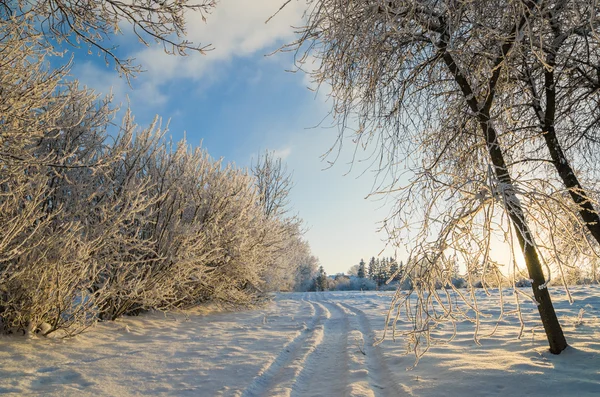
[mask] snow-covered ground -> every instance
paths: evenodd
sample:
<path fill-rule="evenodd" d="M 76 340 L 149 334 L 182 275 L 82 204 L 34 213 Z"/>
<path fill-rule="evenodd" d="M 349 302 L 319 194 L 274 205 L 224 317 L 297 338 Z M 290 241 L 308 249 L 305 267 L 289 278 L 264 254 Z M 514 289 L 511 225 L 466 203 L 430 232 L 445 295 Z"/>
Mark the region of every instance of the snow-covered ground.
<path fill-rule="evenodd" d="M 600 396 L 600 287 L 578 287 L 573 289 L 575 303 L 570 305 L 563 291 L 551 290 L 556 308 L 570 345 L 563 354 L 556 356 L 547 353 L 547 344 L 537 320 L 535 307 L 530 303 L 525 304 L 524 313 L 526 324 L 524 337 L 518 340 L 518 322 L 514 316 L 505 319 L 494 337 L 481 339 L 482 347 L 473 342 L 473 325 L 467 322 L 459 324 L 457 338 L 450 344 L 434 346 L 413 370 L 414 356 L 405 355 L 406 345 L 402 340 L 388 340 L 374 347 L 371 342 L 381 331 L 392 293 L 360 292 L 342 292 L 279 294 L 271 304 L 261 309 L 241 312 L 211 313 L 204 309 L 191 314 L 149 314 L 98 325 L 82 335 L 66 340 L 6 336 L 0 339 L 0 394 L 75 396 L 126 396 L 130 395 L 191 396 L 567 396 Z"/>

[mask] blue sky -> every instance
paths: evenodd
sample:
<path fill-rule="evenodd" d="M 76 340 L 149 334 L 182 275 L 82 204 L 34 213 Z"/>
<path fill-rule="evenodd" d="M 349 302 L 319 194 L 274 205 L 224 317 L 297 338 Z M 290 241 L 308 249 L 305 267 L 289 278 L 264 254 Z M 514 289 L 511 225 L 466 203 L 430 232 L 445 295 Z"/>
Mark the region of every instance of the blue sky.
<path fill-rule="evenodd" d="M 175 141 L 185 136 L 190 144 L 204 146 L 214 158 L 222 158 L 247 168 L 262 150 L 273 150 L 280 155 L 294 174 L 295 186 L 291 195 L 292 210 L 303 219 L 308 229 L 306 238 L 328 273 L 344 272 L 363 258 L 377 255 L 384 247 L 385 235 L 376 233 L 378 223 L 389 212 L 384 203 L 365 199 L 371 189 L 373 175 L 368 172 L 360 176 L 364 168 L 357 166 L 347 175 L 354 148 L 348 141 L 334 167 L 330 167 L 320 157 L 335 143 L 337 129 L 314 127 L 327 115 L 329 108 L 325 95 L 309 90 L 310 82 L 305 74 L 285 72 L 293 67 L 293 54 L 287 53 L 264 56 L 294 38 L 292 26 L 298 26 L 301 20 L 303 2 L 293 1 L 275 18 L 266 25 L 264 21 L 283 4 L 283 0 L 222 0 L 204 24 L 199 15 L 188 14 L 188 38 L 196 43 L 212 44 L 214 49 L 205 55 L 193 54 L 185 58 L 165 55 L 161 46 L 147 48 L 136 44 L 136 39 L 127 33 L 118 39 L 122 53 L 136 58 L 146 71 L 132 80 L 131 86 L 99 57 L 77 54 L 72 73 L 83 84 L 105 94 L 112 90 L 116 103 L 129 104 L 139 124 L 149 124 L 157 113 L 163 118 L 163 125 L 169 120 L 169 131 Z M 385 255 L 394 254 L 389 249 Z"/>

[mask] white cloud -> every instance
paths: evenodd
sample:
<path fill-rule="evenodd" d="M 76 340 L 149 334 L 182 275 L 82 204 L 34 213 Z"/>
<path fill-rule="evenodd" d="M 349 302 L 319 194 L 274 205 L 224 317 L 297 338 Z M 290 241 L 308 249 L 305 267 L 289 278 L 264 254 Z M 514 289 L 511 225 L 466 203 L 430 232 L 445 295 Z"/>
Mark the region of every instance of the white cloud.
<path fill-rule="evenodd" d="M 196 80 L 207 76 L 207 72 L 221 64 L 229 61 L 236 57 L 243 57 L 255 54 L 260 51 L 273 52 L 281 43 L 291 41 L 294 36 L 292 25 L 298 25 L 301 20 L 305 5 L 298 1 L 292 1 L 275 17 L 267 23 L 264 22 L 282 6 L 282 0 L 263 0 L 259 1 L 237 0 L 221 0 L 204 23 L 200 14 L 189 12 L 186 17 L 187 25 L 187 39 L 197 44 L 205 45 L 210 44 L 214 49 L 203 55 L 192 53 L 186 57 L 167 55 L 160 44 L 131 54 L 146 71 L 138 77 L 147 90 L 151 90 L 148 86 L 153 86 L 155 91 L 160 92 L 160 86 L 173 79 L 188 78 Z"/>
<path fill-rule="evenodd" d="M 103 69 L 88 61 L 89 62 L 76 63 L 72 71 L 81 85 L 94 90 L 98 95 L 105 96 L 111 94 L 119 101 L 124 99 L 129 89 L 126 80 L 119 77 L 117 73 L 114 70 L 106 68 Z"/>
<path fill-rule="evenodd" d="M 282 44 L 293 40 L 294 34 L 292 26 L 296 26 L 300 23 L 305 7 L 304 3 L 296 0 L 291 2 L 268 23 L 264 22 L 282 6 L 284 0 L 262 0 L 258 1 L 238 0 L 221 0 L 204 23 L 199 13 L 191 12 L 186 13 L 187 33 L 186 39 L 198 45 L 212 44 L 213 49 L 204 55 L 192 52 L 187 56 L 177 56 L 166 54 L 161 43 L 146 47 L 124 56 L 136 59 L 133 64 L 140 65 L 143 71 L 131 81 L 132 91 L 125 79 L 118 76 L 114 69 L 87 62 L 80 63 L 73 69 L 73 73 L 83 84 L 107 95 L 111 88 L 117 102 L 124 102 L 128 94 L 136 104 L 162 105 L 169 99 L 169 93 L 164 89 L 172 81 L 178 79 L 188 79 L 200 84 L 210 84 L 211 80 L 227 77 L 221 74 L 222 65 L 236 58 L 259 54 L 264 55 L 273 51 Z M 248 84 L 255 84 L 262 79 L 262 71 L 258 70 L 248 78 Z M 133 34 L 125 26 L 124 31 L 129 33 L 126 40 L 134 41 Z"/>
<path fill-rule="evenodd" d="M 280 158 L 281 160 L 285 160 L 289 157 L 292 152 L 292 151 L 291 147 L 286 147 L 278 149 L 277 149 L 273 151 L 273 154 L 275 158 Z"/>
<path fill-rule="evenodd" d="M 264 125 L 251 147 L 244 147 L 242 156 L 250 163 L 263 148 L 275 148 L 275 155 L 286 161 L 289 170 L 294 172 L 295 188 L 291 191 L 293 207 L 305 221 L 310 230 L 307 235 L 314 252 L 330 272 L 344 271 L 364 257 L 375 255 L 383 248 L 382 235 L 376 233 L 376 222 L 386 217 L 389 208 L 381 208 L 381 204 L 362 199 L 371 191 L 372 179 L 368 175 L 355 179 L 360 173 L 356 168 L 349 176 L 340 177 L 348 171 L 353 152 L 351 147 L 345 147 L 334 168 L 324 171 L 329 165 L 319 159 L 335 141 L 337 130 L 317 128 L 304 129 L 316 125 L 330 108 L 326 101 L 331 87 L 322 86 L 315 100 L 310 100 L 298 110 L 303 116 L 293 120 L 275 120 Z M 294 40 L 293 26 L 299 26 L 306 3 L 293 0 L 269 24 L 264 23 L 286 0 L 222 0 L 204 24 L 200 16 L 192 13 L 188 15 L 188 40 L 202 44 L 212 44 L 215 49 L 203 56 L 198 54 L 182 57 L 165 54 L 161 46 L 145 48 L 131 54 L 146 71 L 133 80 L 134 92 L 129 91 L 125 80 L 119 78 L 113 70 L 102 70 L 90 64 L 84 67 L 81 75 L 89 85 L 103 89 L 113 84 L 117 99 L 129 92 L 132 102 L 137 105 L 163 103 L 169 99 L 166 89 L 174 80 L 185 79 L 186 84 L 194 84 L 196 90 L 216 80 L 234 78 L 224 74 L 226 64 L 236 59 L 270 53 L 280 45 Z M 268 78 L 260 68 L 244 70 L 245 65 L 235 65 L 235 78 L 241 78 L 252 84 L 260 84 L 261 79 Z M 289 62 L 280 69 L 290 68 L 291 54 L 287 56 L 266 58 L 264 62 Z M 313 70 L 316 66 L 314 58 L 310 58 L 304 69 Z M 300 82 L 312 86 L 305 74 Z"/>
<path fill-rule="evenodd" d="M 135 90 L 131 90 L 126 79 L 118 75 L 114 70 L 107 67 L 100 66 L 88 61 L 74 65 L 73 74 L 82 85 L 94 90 L 98 95 L 105 96 L 112 93 L 115 103 L 126 106 L 129 99 L 135 102 L 142 102 L 146 104 L 157 105 L 161 105 L 167 100 L 167 96 L 162 93 L 157 85 L 149 83 L 148 81 L 132 79 L 131 83 L 135 88 Z"/>

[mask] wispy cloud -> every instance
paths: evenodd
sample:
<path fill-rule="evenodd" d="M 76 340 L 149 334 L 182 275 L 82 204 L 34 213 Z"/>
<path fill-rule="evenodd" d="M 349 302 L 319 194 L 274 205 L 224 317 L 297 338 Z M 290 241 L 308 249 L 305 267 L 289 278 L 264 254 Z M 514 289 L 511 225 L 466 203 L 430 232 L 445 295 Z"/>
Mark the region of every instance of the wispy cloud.
<path fill-rule="evenodd" d="M 213 49 L 205 54 L 191 53 L 187 56 L 177 56 L 166 54 L 162 45 L 158 44 L 136 50 L 123 56 L 135 59 L 134 64 L 141 65 L 143 72 L 131 80 L 131 89 L 125 79 L 118 76 L 114 69 L 106 67 L 103 63 L 86 61 L 77 63 L 73 73 L 82 83 L 104 94 L 108 93 L 111 89 L 118 103 L 125 101 L 127 94 L 136 104 L 161 105 L 175 95 L 169 89 L 171 81 L 186 80 L 193 84 L 206 85 L 217 80 L 230 78 L 223 73 L 224 67 L 234 60 L 257 55 L 261 56 L 273 51 L 281 44 L 291 41 L 294 36 L 293 26 L 300 23 L 305 6 L 299 1 L 290 2 L 278 15 L 267 23 L 264 22 L 281 7 L 282 0 L 263 0 L 259 1 L 237 0 L 222 0 L 204 22 L 200 13 L 190 12 L 186 13 L 187 29 L 186 39 L 200 45 L 210 45 Z M 255 71 L 248 80 L 248 84 L 258 84 L 263 77 L 260 71 Z M 119 38 L 120 44 L 124 47 L 136 48 L 132 43 L 125 43 L 127 39 Z M 132 35 L 128 35 L 129 40 L 138 42 Z"/>
<path fill-rule="evenodd" d="M 281 160 L 285 160 L 289 157 L 292 152 L 292 148 L 290 147 L 286 147 L 278 149 L 277 149 L 273 151 L 273 154 L 275 158 L 280 158 Z"/>
<path fill-rule="evenodd" d="M 205 77 L 221 65 L 233 59 L 272 51 L 281 43 L 291 40 L 294 34 L 292 26 L 300 22 L 304 10 L 301 2 L 291 2 L 274 18 L 268 23 L 264 23 L 281 5 L 281 0 L 263 0 L 259 1 L 237 0 L 222 0 L 204 22 L 199 14 L 191 12 L 187 14 L 187 39 L 195 43 L 210 44 L 214 49 L 203 56 L 198 54 L 182 57 L 165 54 L 161 45 L 143 49 L 131 55 L 147 70 L 138 78 L 147 91 L 152 85 L 155 91 L 167 95 L 160 89 L 164 84 L 175 79 L 191 79 L 195 81 Z"/>
<path fill-rule="evenodd" d="M 132 90 L 126 79 L 119 76 L 114 70 L 103 67 L 89 61 L 76 64 L 71 72 L 77 79 L 81 85 L 94 90 L 98 95 L 105 96 L 111 94 L 114 98 L 116 103 L 126 105 L 127 100 L 153 105 L 161 105 L 166 102 L 167 96 L 160 92 L 160 86 L 142 80 L 139 84 L 135 79 L 131 82 L 137 89 Z"/>

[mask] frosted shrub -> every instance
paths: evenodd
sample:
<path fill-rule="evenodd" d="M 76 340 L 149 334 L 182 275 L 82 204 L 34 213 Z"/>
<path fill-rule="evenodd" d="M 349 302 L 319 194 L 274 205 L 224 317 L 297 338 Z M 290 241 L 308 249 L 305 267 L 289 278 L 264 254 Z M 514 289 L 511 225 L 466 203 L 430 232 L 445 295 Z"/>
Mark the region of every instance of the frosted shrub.
<path fill-rule="evenodd" d="M 351 283 L 350 285 L 352 290 L 357 290 L 372 291 L 377 289 L 377 284 L 374 280 L 365 278 L 353 278 L 351 279 Z"/>
<path fill-rule="evenodd" d="M 53 51 L 48 43 L 32 33 L 36 27 L 26 14 L 19 19 L 0 20 L 0 52 L 4 57 L 0 72 L 0 196 L 0 258 L 0 327 L 2 331 L 70 335 L 80 332 L 98 320 L 109 320 L 151 309 L 164 310 L 189 307 L 204 301 L 215 300 L 236 304 L 251 304 L 261 297 L 267 286 L 291 290 L 315 270 L 316 262 L 302 238 L 298 219 L 285 217 L 280 207 L 267 207 L 255 176 L 232 165 L 213 160 L 203 148 L 191 149 L 184 140 L 176 145 L 166 139 L 158 118 L 147 128 L 138 127 L 128 111 L 118 128 L 114 127 L 110 98 L 101 101 L 91 92 L 63 80 L 68 68 L 48 72 L 44 57 Z M 278 180 L 268 178 L 259 183 L 268 190 Z"/>
<path fill-rule="evenodd" d="M 342 275 L 337 275 L 334 279 L 330 279 L 328 278 L 327 282 L 327 286 L 328 290 L 346 291 L 350 290 L 351 281 L 349 277 Z"/>
<path fill-rule="evenodd" d="M 0 44 L 4 62 L 0 72 L 0 87 L 3 94 L 0 100 L 0 146 L 0 221 L 4 226 L 0 232 L 0 318 L 4 332 L 35 332 L 42 323 L 46 333 L 61 329 L 86 327 L 89 307 L 83 304 L 74 309 L 73 303 L 85 289 L 91 246 L 84 238 L 81 214 L 73 216 L 82 206 L 68 208 L 65 198 L 78 194 L 77 189 L 85 189 L 85 181 L 79 178 L 84 169 L 89 169 L 89 162 L 95 160 L 99 141 L 82 131 L 72 129 L 83 122 L 90 122 L 90 133 L 94 135 L 92 119 L 97 118 L 101 124 L 106 122 L 107 108 L 91 110 L 91 104 L 97 99 L 88 92 L 78 90 L 76 86 L 60 84 L 66 69 L 49 72 L 45 70 L 45 56 L 51 51 L 36 44 L 36 37 L 25 34 L 31 22 L 23 18 L 12 22 L 0 21 L 0 30 L 4 39 Z"/>
<path fill-rule="evenodd" d="M 515 286 L 520 288 L 525 287 L 531 287 L 531 281 L 527 279 L 519 279 L 515 284 Z"/>

